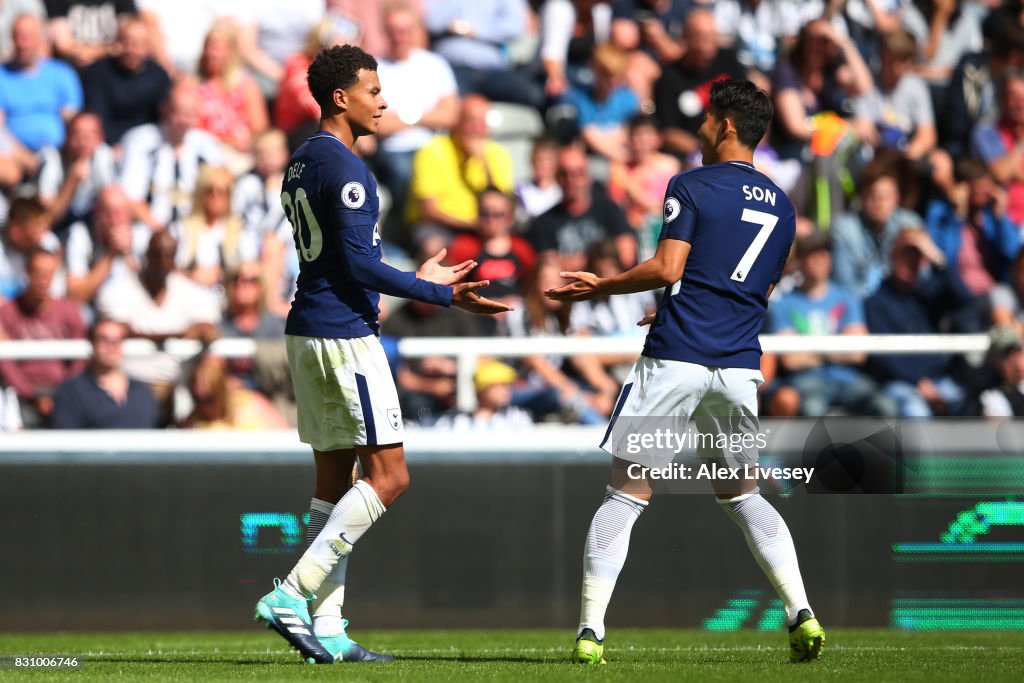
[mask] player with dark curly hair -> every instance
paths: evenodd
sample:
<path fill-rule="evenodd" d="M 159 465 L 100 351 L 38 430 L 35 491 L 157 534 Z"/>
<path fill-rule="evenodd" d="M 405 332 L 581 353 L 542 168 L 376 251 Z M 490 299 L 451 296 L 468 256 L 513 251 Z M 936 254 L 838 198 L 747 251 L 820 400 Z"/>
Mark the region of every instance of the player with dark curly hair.
<path fill-rule="evenodd" d="M 394 658 L 370 652 L 349 638 L 341 612 L 348 559 L 357 541 L 408 487 L 409 477 L 402 444 L 404 432 L 397 391 L 377 332 L 380 293 L 487 314 L 507 311 L 508 306 L 478 296 L 477 291 L 489 282 L 459 282 L 476 264 L 473 260 L 449 267 L 441 266 L 445 250 L 426 261 L 416 273 L 399 271 L 382 262 L 377 183 L 352 149 L 357 137 L 374 134 L 386 104 L 381 94 L 376 60 L 358 47 L 345 45 L 321 51 L 308 68 L 308 85 L 321 110 L 321 128 L 294 152 L 286 169 L 281 200 L 292 230 L 300 265 L 296 294 L 286 323 L 286 347 L 297 401 L 299 438 L 313 448 L 316 478 L 307 533 L 309 548 L 284 580 L 256 604 L 256 618 L 283 636 L 308 661 L 325 664 L 340 661 L 389 661 Z M 364 475 L 353 484 L 351 475 L 357 458 Z"/>

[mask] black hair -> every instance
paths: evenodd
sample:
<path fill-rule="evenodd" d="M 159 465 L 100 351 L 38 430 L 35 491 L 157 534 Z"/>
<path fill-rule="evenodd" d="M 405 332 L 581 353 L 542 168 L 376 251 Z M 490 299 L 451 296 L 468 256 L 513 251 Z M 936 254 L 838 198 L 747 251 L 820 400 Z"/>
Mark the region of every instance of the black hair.
<path fill-rule="evenodd" d="M 992 53 L 998 57 L 1005 58 L 1016 52 L 1024 52 L 1024 28 L 1016 21 L 1010 21 L 1010 22 L 1000 26 L 997 33 L 992 37 Z M 1023 8 L 1014 11 L 1014 13 L 1019 13 L 1024 10 L 1024 6 Z M 1024 5 L 1024 2 L 1016 4 Z"/>
<path fill-rule="evenodd" d="M 716 82 L 711 87 L 709 108 L 718 119 L 731 118 L 735 126 L 739 142 L 750 149 L 756 148 L 768 129 L 773 116 L 773 106 L 767 93 L 749 81 L 728 79 Z"/>
<path fill-rule="evenodd" d="M 333 102 L 333 92 L 338 89 L 347 89 L 357 82 L 359 70 L 376 71 L 378 66 L 375 58 L 357 46 L 343 45 L 321 50 L 313 60 L 307 71 L 307 80 L 310 93 L 321 109 L 322 115 L 326 116 L 335 109 Z"/>

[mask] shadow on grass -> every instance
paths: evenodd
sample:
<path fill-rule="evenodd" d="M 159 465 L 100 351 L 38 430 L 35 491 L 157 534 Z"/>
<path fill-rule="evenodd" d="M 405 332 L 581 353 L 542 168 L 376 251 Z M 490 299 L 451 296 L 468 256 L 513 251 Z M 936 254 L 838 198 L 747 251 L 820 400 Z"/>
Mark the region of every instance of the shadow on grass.
<path fill-rule="evenodd" d="M 270 666 L 294 665 L 301 666 L 321 666 L 308 664 L 297 658 L 293 660 L 241 659 L 226 657 L 215 658 L 207 657 L 200 659 L 136 656 L 138 657 L 103 657 L 90 660 L 91 664 L 140 664 L 215 665 L 232 664 L 240 666 L 265 665 Z M 395 663 L 412 662 L 491 663 L 528 664 L 553 664 L 556 660 L 534 657 L 517 656 L 497 657 L 451 656 L 421 656 L 411 655 L 398 657 Z M 339 662 L 335 665 L 363 668 L 374 668 L 381 663 Z"/>
<path fill-rule="evenodd" d="M 222 665 L 226 664 L 243 665 L 288 665 L 311 666 L 298 659 L 286 661 L 272 661 L 265 659 L 239 659 L 230 657 L 214 658 L 204 657 L 200 659 L 138 656 L 136 657 L 112 657 L 92 658 L 88 661 L 91 665 L 108 664 L 163 664 L 186 665 Z"/>
<path fill-rule="evenodd" d="M 396 655 L 396 663 L 407 662 L 441 662 L 474 663 L 515 663 L 544 664 L 556 661 L 549 658 L 519 656 L 487 657 L 463 655 L 444 656 L 430 655 L 416 655 L 400 656 Z"/>

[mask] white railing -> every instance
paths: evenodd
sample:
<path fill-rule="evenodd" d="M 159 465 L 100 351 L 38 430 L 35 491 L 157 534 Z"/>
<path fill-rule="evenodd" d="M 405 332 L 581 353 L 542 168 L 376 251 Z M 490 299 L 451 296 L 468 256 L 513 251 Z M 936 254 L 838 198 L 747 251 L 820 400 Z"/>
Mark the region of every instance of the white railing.
<path fill-rule="evenodd" d="M 454 357 L 457 361 L 458 406 L 468 410 L 475 404 L 472 377 L 479 358 L 490 356 L 517 358 L 535 355 L 570 356 L 574 355 L 639 354 L 645 341 L 643 336 L 628 337 L 585 337 L 471 338 L 458 337 L 408 338 L 399 341 L 399 354 L 406 359 L 436 356 Z M 848 352 L 917 354 L 926 353 L 977 354 L 986 352 L 990 341 L 986 335 L 761 335 L 763 351 L 776 353 L 795 352 L 837 353 Z M 54 358 L 71 359 L 88 358 L 91 345 L 85 340 L 33 340 L 29 341 L 0 341 L 0 359 L 20 360 Z M 219 339 L 211 347 L 212 352 L 225 357 L 251 357 L 256 350 L 256 341 L 248 338 Z M 165 343 L 163 350 L 178 357 L 189 358 L 199 353 L 202 347 L 198 341 L 173 339 Z M 156 345 L 148 340 L 130 339 L 125 342 L 125 354 L 131 356 L 146 356 L 156 351 Z"/>

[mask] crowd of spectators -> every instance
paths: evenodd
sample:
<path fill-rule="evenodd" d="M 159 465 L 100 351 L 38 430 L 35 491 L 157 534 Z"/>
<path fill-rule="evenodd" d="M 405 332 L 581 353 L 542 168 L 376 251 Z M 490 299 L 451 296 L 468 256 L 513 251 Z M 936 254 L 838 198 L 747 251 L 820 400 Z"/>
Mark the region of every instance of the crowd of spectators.
<path fill-rule="evenodd" d="M 89 339 L 91 361 L 0 359 L 0 428 L 271 428 L 294 420 L 280 341 L 298 267 L 291 229 L 278 198 L 289 154 L 316 128 L 320 112 L 305 88 L 305 70 L 318 49 L 356 43 L 376 56 L 387 109 L 377 135 L 356 145 L 381 184 L 385 259 L 409 266 L 447 249 L 448 261 L 477 260 L 472 277 L 491 280 L 486 295 L 513 303 L 515 311 L 485 320 L 418 302 L 384 301 L 382 334 L 409 421 L 471 430 L 552 421 L 600 425 L 612 410 L 629 357 L 539 355 L 516 360 L 484 359 L 475 376 L 479 407 L 469 414 L 456 410 L 456 366 L 453 358 L 400 359 L 394 340 L 412 336 L 642 336 L 638 322 L 658 305 L 654 294 L 570 304 L 544 298 L 563 270 L 621 271 L 650 256 L 657 246 L 663 194 L 671 176 L 701 163 L 696 133 L 714 80 L 747 77 L 769 92 L 775 106 L 774 125 L 756 152 L 755 163 L 792 198 L 799 216 L 793 255 L 773 298 L 763 331 L 778 334 L 991 333 L 989 356 L 788 353 L 764 356 L 763 413 L 775 415 L 1024 415 L 1024 2 L 1014 0 L 230 0 L 2 0 L 0 15 L 0 339 Z M 220 336 L 257 339 L 253 358 L 179 357 L 164 350 L 167 339 L 194 339 L 206 348 Z M 529 157 L 509 151 L 493 128 L 518 109 L 542 123 Z M 123 355 L 124 338 L 149 339 L 157 350 L 147 358 Z"/>

